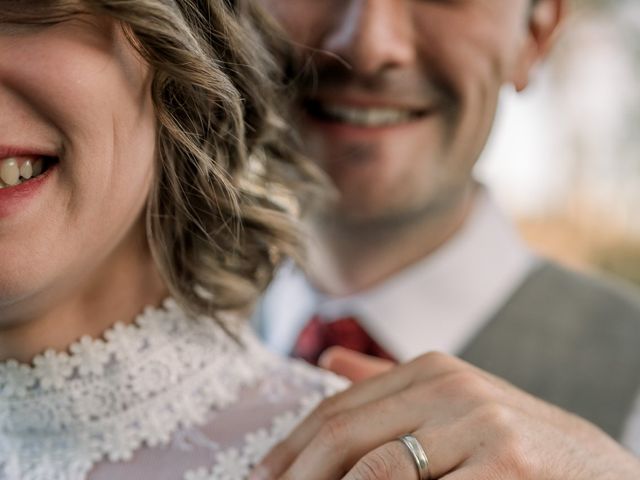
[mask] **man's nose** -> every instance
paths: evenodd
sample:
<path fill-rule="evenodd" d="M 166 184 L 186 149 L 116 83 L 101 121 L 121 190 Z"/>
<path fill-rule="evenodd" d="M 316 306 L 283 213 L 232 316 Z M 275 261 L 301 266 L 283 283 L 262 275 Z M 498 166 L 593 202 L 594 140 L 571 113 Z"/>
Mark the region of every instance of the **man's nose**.
<path fill-rule="evenodd" d="M 332 28 L 325 37 L 322 48 L 342 58 L 357 73 L 364 75 L 373 75 L 383 70 L 404 67 L 414 61 L 416 53 L 415 48 L 413 26 L 405 0 L 349 0 L 349 5 L 341 11 Z"/>

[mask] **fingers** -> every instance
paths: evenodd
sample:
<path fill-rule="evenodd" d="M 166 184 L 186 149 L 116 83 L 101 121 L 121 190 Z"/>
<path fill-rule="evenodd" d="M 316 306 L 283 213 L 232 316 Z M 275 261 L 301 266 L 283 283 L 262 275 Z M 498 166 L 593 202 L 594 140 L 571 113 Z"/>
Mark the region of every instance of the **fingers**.
<path fill-rule="evenodd" d="M 408 450 L 398 440 L 384 445 L 374 450 L 362 458 L 343 478 L 345 480 L 371 480 L 404 479 L 411 480 L 419 478 L 415 463 Z"/>
<path fill-rule="evenodd" d="M 373 450 L 361 458 L 342 479 L 345 480 L 414 480 L 419 478 L 419 473 L 416 461 L 407 447 L 397 439 L 383 445 Z M 429 432 L 423 429 L 412 434 L 423 448 L 429 461 L 428 471 L 432 479 L 441 478 L 450 478 L 445 475 L 464 463 L 468 458 L 471 447 L 469 437 L 464 435 L 459 426 L 457 428 L 446 430 L 440 429 Z M 473 480 L 477 480 L 482 477 L 477 477 Z"/>
<path fill-rule="evenodd" d="M 401 393 L 336 415 L 328 419 L 318 432 L 302 450 L 282 478 L 314 480 L 339 478 L 345 473 L 362 457 L 379 446 L 402 435 L 419 429 L 426 431 L 444 428 L 450 429 L 457 423 L 456 419 L 463 417 L 469 412 L 474 410 L 474 402 L 463 397 L 455 398 L 434 395 L 436 391 L 442 388 L 439 381 L 434 384 L 421 384 Z M 461 445 L 455 445 L 452 451 L 459 449 Z M 439 412 L 435 416 L 430 412 Z"/>
<path fill-rule="evenodd" d="M 354 385 L 347 390 L 327 399 L 292 432 L 288 438 L 276 446 L 261 462 L 261 466 L 276 476 L 281 475 L 331 418 L 343 412 L 352 411 L 371 403 L 399 394 L 418 382 L 417 377 L 423 383 L 431 377 L 435 378 L 446 374 L 459 368 L 458 361 L 450 362 L 448 356 L 437 353 L 432 353 L 423 356 L 418 360 L 397 367 L 390 371 Z M 421 399 L 414 402 L 423 410 L 415 414 L 418 419 L 422 419 L 425 406 L 425 400 Z M 364 418 L 364 425 L 370 424 L 369 418 Z M 381 441 L 385 441 L 393 437 L 388 436 Z"/>
<path fill-rule="evenodd" d="M 350 411 L 385 398 L 397 395 L 409 389 L 412 385 L 429 383 L 440 377 L 466 369 L 467 364 L 455 358 L 436 352 L 426 354 L 407 364 L 401 365 L 387 372 L 354 385 L 349 389 L 323 401 L 286 439 L 275 447 L 261 462 L 262 469 L 269 471 L 276 477 L 284 472 L 318 433 L 326 422 L 339 413 Z M 418 419 L 422 419 L 426 411 L 424 399 L 417 399 L 415 403 L 423 409 L 415 414 Z M 381 443 L 393 437 L 387 435 Z M 365 426 L 369 424 L 369 419 L 364 419 Z"/>
<path fill-rule="evenodd" d="M 325 352 L 319 359 L 319 365 L 324 368 L 347 378 L 353 382 L 358 382 L 386 372 L 392 369 L 396 364 L 390 361 L 373 357 L 340 347 L 332 347 Z"/>
<path fill-rule="evenodd" d="M 354 410 L 341 413 L 331 418 L 322 426 L 317 434 L 299 454 L 282 478 L 313 480 L 340 478 L 361 457 L 385 442 L 417 428 L 416 412 L 414 406 L 404 401 L 401 406 L 399 400 L 384 400 Z"/>

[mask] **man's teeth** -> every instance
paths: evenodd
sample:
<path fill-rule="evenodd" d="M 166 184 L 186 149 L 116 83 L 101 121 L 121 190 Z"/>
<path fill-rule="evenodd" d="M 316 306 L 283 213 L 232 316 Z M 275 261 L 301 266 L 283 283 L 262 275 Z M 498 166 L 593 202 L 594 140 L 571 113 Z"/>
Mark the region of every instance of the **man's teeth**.
<path fill-rule="evenodd" d="M 320 107 L 321 114 L 339 121 L 356 125 L 369 127 L 384 126 L 406 122 L 415 117 L 415 113 L 407 110 L 388 108 L 362 108 L 348 107 L 336 105 L 325 104 Z"/>
<path fill-rule="evenodd" d="M 42 158 L 21 160 L 15 157 L 11 157 L 0 160 L 0 189 L 9 186 L 15 186 L 41 174 L 44 167 Z"/>

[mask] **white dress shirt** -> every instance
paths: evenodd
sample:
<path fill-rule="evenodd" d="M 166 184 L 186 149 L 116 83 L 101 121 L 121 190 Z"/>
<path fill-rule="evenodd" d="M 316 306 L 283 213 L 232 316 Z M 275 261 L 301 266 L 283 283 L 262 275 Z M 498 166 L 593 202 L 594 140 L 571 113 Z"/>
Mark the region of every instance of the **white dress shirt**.
<path fill-rule="evenodd" d="M 521 284 L 537 263 L 537 259 L 522 241 L 511 223 L 504 217 L 487 192 L 482 191 L 464 228 L 440 249 L 379 285 L 357 294 L 344 297 L 330 297 L 319 292 L 310 285 L 301 271 L 289 264 L 279 273 L 260 307 L 259 327 L 266 344 L 283 355 L 291 352 L 299 333 L 308 320 L 316 313 L 324 320 L 354 315 L 375 341 L 399 361 L 406 361 L 432 349 L 455 355 L 476 334 Z M 426 332 L 420 336 L 415 332 Z"/>

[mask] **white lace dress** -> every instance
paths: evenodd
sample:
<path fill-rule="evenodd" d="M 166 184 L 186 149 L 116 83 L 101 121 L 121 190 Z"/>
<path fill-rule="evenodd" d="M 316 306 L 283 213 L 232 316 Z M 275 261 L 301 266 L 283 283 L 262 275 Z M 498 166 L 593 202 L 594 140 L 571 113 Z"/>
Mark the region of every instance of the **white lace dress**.
<path fill-rule="evenodd" d="M 346 386 L 343 380 L 300 363 L 281 359 L 266 351 L 247 329 L 241 330 L 239 344 L 210 319 L 191 319 L 170 299 L 161 309 L 147 309 L 131 326 L 117 325 L 104 334 L 105 341 L 84 338 L 70 348 L 70 354 L 48 352 L 36 358 L 31 367 L 11 361 L 0 364 L 0 479 L 7 480 L 144 480 L 239 480 L 245 478 L 253 465 L 324 397 Z"/>

